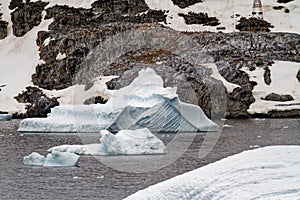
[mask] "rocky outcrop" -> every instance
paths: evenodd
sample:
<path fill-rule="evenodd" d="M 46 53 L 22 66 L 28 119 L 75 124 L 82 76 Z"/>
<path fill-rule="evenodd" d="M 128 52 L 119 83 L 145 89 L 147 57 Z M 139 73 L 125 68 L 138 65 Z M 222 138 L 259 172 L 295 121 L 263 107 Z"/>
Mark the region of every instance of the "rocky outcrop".
<path fill-rule="evenodd" d="M 59 105 L 59 103 L 56 98 L 51 98 L 47 97 L 39 88 L 28 86 L 30 87 L 26 87 L 26 90 L 21 93 L 16 97 L 15 98 L 18 102 L 27 104 L 26 109 L 27 110 L 25 114 L 18 117 L 46 117 L 49 112 L 50 112 L 52 108 Z"/>
<path fill-rule="evenodd" d="M 39 32 L 37 42 L 40 48 L 40 58 L 46 62 L 37 66 L 36 71 L 32 78 L 33 83 L 41 88 L 50 89 L 61 89 L 69 87 L 73 84 L 73 78 L 80 69 L 80 65 L 87 54 L 109 36 L 137 27 L 146 22 L 165 22 L 166 16 L 164 11 L 150 10 L 145 1 L 104 0 L 106 1 L 95 1 L 92 5 L 92 9 L 74 8 L 66 6 L 55 6 L 47 9 L 45 19 L 54 18 L 54 22 L 49 25 L 50 31 Z M 60 60 L 56 58 L 59 53 L 67 55 L 65 59 Z M 47 38 L 52 40 L 46 46 L 44 42 Z"/>
<path fill-rule="evenodd" d="M 272 93 L 268 95 L 264 98 L 262 98 L 263 100 L 270 101 L 278 101 L 282 102 L 295 100 L 294 99 L 291 95 L 281 95 L 274 93 Z"/>
<path fill-rule="evenodd" d="M 185 8 L 189 6 L 193 5 L 200 2 L 204 2 L 201 0 L 172 0 L 173 4 L 179 6 L 181 8 Z"/>
<path fill-rule="evenodd" d="M 108 101 L 107 100 L 100 96 L 96 96 L 98 97 L 93 97 L 86 100 L 84 102 L 85 105 L 96 104 L 104 104 Z"/>
<path fill-rule="evenodd" d="M 278 3 L 288 3 L 292 1 L 295 1 L 293 0 L 277 0 Z"/>
<path fill-rule="evenodd" d="M 272 80 L 271 79 L 271 72 L 268 66 L 264 67 L 264 69 L 265 71 L 263 77 L 264 75 L 264 82 L 268 85 L 270 85 Z"/>
<path fill-rule="evenodd" d="M 34 27 L 39 25 L 41 21 L 42 17 L 42 12 L 48 3 L 39 1 L 34 2 L 26 1 L 26 3 L 23 3 L 23 1 L 16 0 L 12 0 L 10 5 L 9 8 L 11 9 L 15 9 L 11 14 L 11 19 L 13 23 L 12 28 L 13 26 L 13 34 L 18 37 L 20 37 L 24 35 Z"/>
<path fill-rule="evenodd" d="M 179 13 L 178 15 L 184 18 L 186 24 L 203 24 L 205 26 L 216 26 L 220 24 L 219 20 L 215 17 L 208 17 L 208 14 L 206 13 L 198 13 L 190 12 L 187 14 Z"/>
<path fill-rule="evenodd" d="M 2 20 L 2 15 L 4 14 L 0 13 L 0 39 L 4 39 L 7 35 L 8 34 L 7 31 L 8 22 Z"/>
<path fill-rule="evenodd" d="M 241 17 L 236 26 L 236 30 L 237 29 L 241 31 L 259 32 L 270 32 L 270 29 L 273 28 L 274 28 L 274 26 L 268 22 L 262 19 L 256 18 L 252 18 L 254 17 L 249 18 Z"/>
<path fill-rule="evenodd" d="M 296 76 L 296 77 L 300 83 L 300 70 L 299 70 Z"/>

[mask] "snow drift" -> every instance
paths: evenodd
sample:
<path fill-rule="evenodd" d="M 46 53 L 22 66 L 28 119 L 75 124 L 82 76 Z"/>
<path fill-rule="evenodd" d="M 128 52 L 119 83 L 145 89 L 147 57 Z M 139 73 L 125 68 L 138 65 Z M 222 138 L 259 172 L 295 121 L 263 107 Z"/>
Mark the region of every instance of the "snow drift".
<path fill-rule="evenodd" d="M 224 159 L 217 162 L 195 170 L 147 188 L 136 193 L 126 198 L 127 200 L 136 199 L 179 199 L 183 200 L 214 199 L 285 199 L 294 200 L 299 199 L 300 193 L 300 146 L 272 146 L 244 152 Z"/>
<path fill-rule="evenodd" d="M 53 167 L 73 166 L 77 166 L 79 161 L 80 156 L 73 153 L 67 152 L 63 152 L 53 151 L 47 155 L 46 158 L 42 155 L 38 154 L 39 153 L 34 152 L 29 155 L 24 157 L 23 159 L 23 163 L 26 165 L 36 166 Z"/>
<path fill-rule="evenodd" d="M 213 122 L 207 118 L 201 108 L 195 105 L 185 103 L 180 101 L 176 92 L 176 88 L 164 87 L 162 78 L 156 74 L 154 70 L 148 68 L 139 72 L 139 76 L 129 85 L 114 92 L 111 99 L 105 104 L 85 105 L 69 105 L 54 107 L 47 118 L 34 118 L 22 120 L 18 131 L 23 132 L 98 132 L 105 129 L 114 132 L 126 129 L 134 130 L 142 128 L 147 128 L 153 132 L 179 132 L 214 131 L 218 130 L 218 126 Z"/>
<path fill-rule="evenodd" d="M 73 153 L 81 155 L 95 155 L 93 156 L 102 155 L 129 155 L 152 154 L 162 154 L 166 153 L 166 148 L 163 142 L 155 136 L 147 129 L 134 130 L 136 131 L 128 130 L 123 130 L 119 131 L 116 135 L 113 134 L 108 131 L 104 130 L 100 132 L 101 136 L 99 144 L 77 145 L 63 145 L 50 148 L 47 152 L 58 152 L 56 151 Z"/>

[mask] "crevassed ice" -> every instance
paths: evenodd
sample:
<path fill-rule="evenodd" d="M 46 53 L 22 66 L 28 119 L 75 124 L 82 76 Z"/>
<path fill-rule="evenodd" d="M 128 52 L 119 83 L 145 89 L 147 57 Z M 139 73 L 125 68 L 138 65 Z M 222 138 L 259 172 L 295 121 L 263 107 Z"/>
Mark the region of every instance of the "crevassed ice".
<path fill-rule="evenodd" d="M 112 132 L 117 132 L 123 129 L 132 129 L 147 128 L 154 132 L 185 132 L 208 131 L 214 131 L 218 130 L 218 126 L 213 122 L 207 118 L 200 107 L 192 104 L 188 104 L 180 101 L 176 92 L 176 88 L 167 87 L 163 87 L 163 81 L 161 77 L 156 74 L 154 70 L 148 68 L 139 72 L 139 75 L 130 85 L 115 91 L 112 96 L 106 104 L 84 105 L 66 105 L 53 108 L 47 118 L 42 119 L 34 118 L 26 119 L 22 120 L 18 131 L 23 132 L 98 132 L 106 129 Z"/>

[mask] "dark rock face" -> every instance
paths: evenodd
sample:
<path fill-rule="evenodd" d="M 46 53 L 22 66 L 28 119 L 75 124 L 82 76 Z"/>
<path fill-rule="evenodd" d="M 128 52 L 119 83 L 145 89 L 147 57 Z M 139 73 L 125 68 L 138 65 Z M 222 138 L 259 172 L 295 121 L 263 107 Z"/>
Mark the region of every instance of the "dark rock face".
<path fill-rule="evenodd" d="M 200 2 L 204 2 L 201 0 L 172 0 L 173 4 L 179 6 L 181 8 L 185 8 L 189 6 L 193 5 Z"/>
<path fill-rule="evenodd" d="M 299 82 L 300 82 L 300 70 L 299 70 L 296 76 Z"/>
<path fill-rule="evenodd" d="M 2 15 L 4 14 L 0 13 L 0 39 L 4 39 L 7 35 L 7 30 L 8 22 L 1 20 L 2 19 Z"/>
<path fill-rule="evenodd" d="M 270 67 L 265 66 L 267 67 L 264 67 L 265 72 L 264 73 L 264 82 L 268 85 L 272 84 L 271 83 L 271 72 L 269 68 Z"/>
<path fill-rule="evenodd" d="M 104 104 L 108 101 L 107 100 L 100 96 L 96 96 L 98 97 L 93 97 L 86 100 L 84 102 L 85 105 L 96 104 Z"/>
<path fill-rule="evenodd" d="M 106 1 L 97 1 L 93 3 L 91 9 L 73 8 L 66 6 L 55 6 L 47 9 L 45 19 L 54 18 L 54 22 L 49 25 L 50 31 L 44 32 L 39 32 L 37 42 L 40 48 L 40 58 L 46 62 L 37 66 L 36 71 L 32 78 L 33 83 L 41 88 L 50 89 L 63 89 L 73 85 L 73 78 L 80 69 L 80 65 L 82 61 L 90 51 L 100 44 L 104 39 L 108 37 L 124 31 L 133 29 L 134 27 L 143 26 L 142 23 L 151 22 L 162 22 L 166 21 L 166 16 L 164 11 L 160 11 L 150 10 L 145 1 L 104 0 Z M 58 61 L 56 57 L 59 53 L 66 54 L 66 58 Z M 43 45 L 45 38 L 52 38 L 48 45 Z"/>
<path fill-rule="evenodd" d="M 262 19 L 254 18 L 250 18 L 248 19 L 244 17 L 242 17 L 238 22 L 237 26 L 236 24 L 236 29 L 240 30 L 241 31 L 261 32 L 270 32 L 270 29 L 275 27 L 268 22 Z"/>
<path fill-rule="evenodd" d="M 268 95 L 264 98 L 262 98 L 263 100 L 270 101 L 281 101 L 279 102 L 291 101 L 295 99 L 290 95 L 289 94 L 287 95 L 281 95 L 274 93 L 272 93 Z"/>
<path fill-rule="evenodd" d="M 291 109 L 293 110 L 279 111 L 269 111 L 268 113 L 264 114 L 256 114 L 252 116 L 254 117 L 271 118 L 299 118 L 300 114 L 300 110 L 298 109 Z"/>
<path fill-rule="evenodd" d="M 277 0 L 278 3 L 288 3 L 294 0 Z"/>
<path fill-rule="evenodd" d="M 23 3 L 23 1 L 16 0 L 12 0 L 10 5 L 9 8 L 12 9 L 16 9 L 15 11 L 11 13 L 11 19 L 13 23 L 13 34 L 18 37 L 20 37 L 24 35 L 34 27 L 39 25 L 41 21 L 42 17 L 42 12 L 44 8 L 48 3 L 43 2 L 39 1 L 35 2 L 31 2 L 27 1 L 26 3 Z"/>
<path fill-rule="evenodd" d="M 20 103 L 28 103 L 30 104 L 26 106 L 26 110 L 27 110 L 25 115 L 20 117 L 46 117 L 49 112 L 50 112 L 52 108 L 59 105 L 59 103 L 56 98 L 50 98 L 45 95 L 41 90 L 35 87 L 26 87 L 26 91 L 25 91 L 21 93 L 16 97 L 14 98 Z"/>
<path fill-rule="evenodd" d="M 206 13 L 198 13 L 190 12 L 187 14 L 183 14 L 181 13 L 177 14 L 185 19 L 186 24 L 203 24 L 205 26 L 216 26 L 220 24 L 219 20 L 215 17 L 208 17 L 208 14 Z"/>

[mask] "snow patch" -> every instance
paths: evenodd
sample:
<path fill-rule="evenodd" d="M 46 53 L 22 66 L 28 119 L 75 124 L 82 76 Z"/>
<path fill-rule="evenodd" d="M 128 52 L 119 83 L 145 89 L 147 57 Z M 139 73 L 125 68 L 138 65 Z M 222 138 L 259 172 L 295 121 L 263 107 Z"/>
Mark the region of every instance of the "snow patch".
<path fill-rule="evenodd" d="M 178 17 L 178 13 L 188 14 L 188 12 L 201 13 L 199 12 L 207 13 L 211 17 L 215 17 L 219 20 L 221 24 L 217 27 L 223 27 L 227 28 L 222 32 L 231 32 L 236 30 L 235 27 L 239 18 L 236 14 L 246 17 L 250 17 L 252 11 L 253 1 L 235 0 L 224 0 L 204 1 L 201 3 L 197 3 L 193 5 L 186 8 L 182 9 L 175 5 L 173 3 L 171 0 L 166 0 L 162 1 L 158 0 L 145 0 L 145 1 L 151 9 L 158 10 L 168 10 L 167 17 L 167 24 L 162 23 L 162 24 L 179 31 L 197 32 L 206 31 L 218 32 L 217 31 L 216 27 L 208 26 L 205 26 L 197 24 L 187 25 L 182 17 Z M 262 0 L 264 19 L 274 25 L 276 27 L 271 31 L 278 32 L 283 32 L 300 33 L 300 24 L 298 20 L 300 13 L 300 7 L 299 3 L 295 0 L 286 4 L 279 4 L 273 0 Z M 284 11 L 274 10 L 272 6 L 277 6 L 282 5 L 289 9 L 291 13 L 285 13 Z"/>
<path fill-rule="evenodd" d="M 63 53 L 59 53 L 56 57 L 56 60 L 59 61 L 65 59 L 67 57 L 65 53 L 61 54 Z"/>
<path fill-rule="evenodd" d="M 279 111 L 289 110 L 296 109 L 300 109 L 300 83 L 296 77 L 297 74 L 300 69 L 300 63 L 281 61 L 275 61 L 275 63 L 271 66 L 269 68 L 271 72 L 271 79 L 272 81 L 270 85 L 267 85 L 264 81 L 264 76 L 263 76 L 265 69 L 257 67 L 254 71 L 251 71 L 247 68 L 242 68 L 242 70 L 249 74 L 250 80 L 258 83 L 254 88 L 252 92 L 255 99 L 254 103 L 250 105 L 248 111 L 250 114 L 261 113 L 267 113 L 272 110 Z M 266 96 L 271 93 L 275 93 L 281 95 L 290 94 L 295 100 L 286 102 L 271 101 L 267 101 L 260 99 Z"/>
<path fill-rule="evenodd" d="M 172 199 L 190 200 L 207 199 L 295 199 L 299 199 L 300 193 L 300 146 L 272 146 L 243 152 L 239 154 L 232 156 L 187 173 L 177 176 L 173 178 L 149 187 L 134 194 L 126 198 L 126 200 L 141 199 L 159 199 L 163 200 Z"/>
<path fill-rule="evenodd" d="M 18 95 L 25 87 L 33 85 L 31 81 L 31 75 L 35 72 L 35 68 L 39 62 L 39 55 L 38 46 L 36 45 L 37 33 L 42 30 L 47 31 L 48 29 L 48 25 L 52 23 L 53 19 L 43 20 L 39 25 L 40 26 L 35 27 L 30 31 L 22 37 L 16 37 L 10 32 L 8 36 L 2 40 L 0 40 L 0 58 L 1 56 L 0 63 L 1 68 L 0 79 L 0 85 L 7 85 L 0 92 L 0 110 L 10 112 L 8 113 L 13 113 L 17 112 L 21 113 L 25 112 L 25 104 L 21 104 L 16 101 L 13 97 Z M 10 11 L 8 9 L 9 1 L 5 1 L 4 3 L 6 14 L 10 14 Z M 43 12 L 43 16 L 45 16 L 45 12 Z M 21 71 L 23 73 L 16 73 Z"/>

